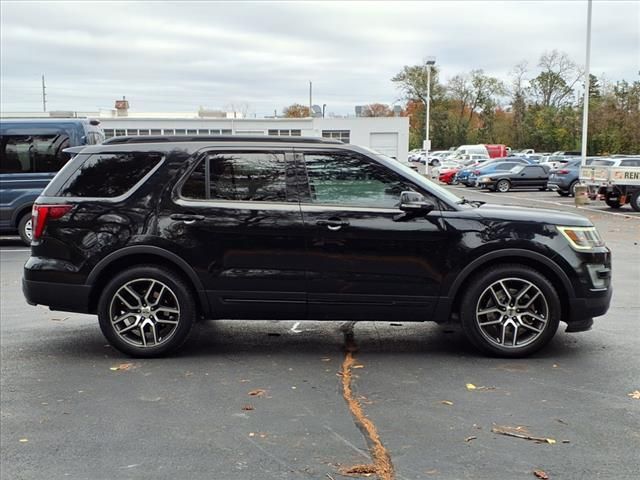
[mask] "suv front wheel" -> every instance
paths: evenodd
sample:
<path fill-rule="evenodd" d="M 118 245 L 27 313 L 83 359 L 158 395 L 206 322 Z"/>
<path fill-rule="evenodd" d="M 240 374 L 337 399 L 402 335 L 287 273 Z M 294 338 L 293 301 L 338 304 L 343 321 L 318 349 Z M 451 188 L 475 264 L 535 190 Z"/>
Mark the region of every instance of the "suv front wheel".
<path fill-rule="evenodd" d="M 483 352 L 502 357 L 521 357 L 526 356 L 538 350 L 548 343 L 557 331 L 561 313 L 560 300 L 554 287 L 547 278 L 536 271 L 521 265 L 503 265 L 484 271 L 472 280 L 462 300 L 460 315 L 464 331 L 471 343 Z"/>
<path fill-rule="evenodd" d="M 186 340 L 196 317 L 195 301 L 188 285 L 174 273 L 167 269 L 152 265 L 131 267 L 113 278 L 105 287 L 99 301 L 98 312 L 100 328 L 111 345 L 125 354 L 136 357 L 154 357 L 164 355 L 181 347 Z"/>

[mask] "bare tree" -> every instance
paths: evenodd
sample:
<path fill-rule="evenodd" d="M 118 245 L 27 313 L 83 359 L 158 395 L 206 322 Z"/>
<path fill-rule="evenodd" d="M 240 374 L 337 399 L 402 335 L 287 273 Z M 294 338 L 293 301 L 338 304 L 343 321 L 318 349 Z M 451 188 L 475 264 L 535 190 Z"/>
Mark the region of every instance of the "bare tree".
<path fill-rule="evenodd" d="M 540 74 L 530 82 L 533 95 L 537 102 L 544 107 L 560 107 L 569 103 L 573 100 L 574 88 L 583 76 L 583 72 L 578 66 L 566 53 L 553 50 L 554 51 L 544 53 L 540 58 L 538 65 L 542 70 Z"/>

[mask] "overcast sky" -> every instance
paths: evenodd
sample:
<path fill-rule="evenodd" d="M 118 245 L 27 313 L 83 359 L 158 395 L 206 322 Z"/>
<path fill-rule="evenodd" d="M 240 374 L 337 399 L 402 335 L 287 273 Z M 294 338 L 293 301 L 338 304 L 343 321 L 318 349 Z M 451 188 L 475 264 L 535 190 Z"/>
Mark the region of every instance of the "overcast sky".
<path fill-rule="evenodd" d="M 1 110 L 6 111 L 42 111 L 40 76 L 46 74 L 48 110 L 95 111 L 99 108 L 112 108 L 115 99 L 126 95 L 133 111 L 196 111 L 198 107 L 221 108 L 229 104 L 248 103 L 250 114 L 268 115 L 294 102 L 308 104 L 308 81 L 313 80 L 314 104 L 326 103 L 328 112 L 351 114 L 355 105 L 377 102 L 395 104 L 401 96 L 390 79 L 405 65 L 420 64 L 426 56 L 435 56 L 444 78 L 478 68 L 506 80 L 514 64 L 527 59 L 534 75 L 538 59 L 544 51 L 556 49 L 566 52 L 578 62 L 584 64 L 587 0 L 545 1 L 345 2 L 89 2 L 34 2 L 1 0 L 0 5 Z M 640 67 L 640 1 L 593 1 L 592 74 L 604 74 L 609 81 L 620 79 L 638 80 Z"/>

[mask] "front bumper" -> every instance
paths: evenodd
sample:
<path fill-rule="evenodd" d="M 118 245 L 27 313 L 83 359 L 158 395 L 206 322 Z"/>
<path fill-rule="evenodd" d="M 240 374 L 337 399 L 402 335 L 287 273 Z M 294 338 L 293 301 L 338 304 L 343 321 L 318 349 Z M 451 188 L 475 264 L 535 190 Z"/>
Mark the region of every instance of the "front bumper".
<path fill-rule="evenodd" d="M 570 317 L 565 321 L 568 325 L 566 331 L 570 333 L 585 331 L 589 330 L 593 324 L 593 317 L 603 316 L 608 310 L 612 295 L 612 289 L 610 285 L 607 289 L 600 292 L 589 298 L 575 298 L 569 299 Z"/>

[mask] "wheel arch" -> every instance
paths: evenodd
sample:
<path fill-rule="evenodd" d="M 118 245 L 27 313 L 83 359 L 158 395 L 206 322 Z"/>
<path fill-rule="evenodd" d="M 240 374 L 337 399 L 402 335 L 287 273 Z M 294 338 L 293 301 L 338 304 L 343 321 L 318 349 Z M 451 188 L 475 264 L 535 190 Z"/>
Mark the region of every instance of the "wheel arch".
<path fill-rule="evenodd" d="M 14 210 L 11 220 L 11 226 L 16 229 L 20 220 L 24 215 L 30 213 L 33 207 L 33 202 L 28 202 L 30 203 L 23 204 L 19 207 Z"/>
<path fill-rule="evenodd" d="M 536 270 L 545 276 L 552 284 L 558 293 L 561 300 L 562 318 L 570 318 L 570 299 L 575 298 L 575 291 L 570 279 L 560 266 L 544 255 L 533 251 L 521 249 L 506 249 L 498 251 L 486 253 L 468 264 L 456 277 L 449 287 L 444 297 L 448 299 L 445 306 L 438 308 L 438 318 L 446 320 L 454 313 L 458 313 L 460 301 L 465 288 L 476 274 L 487 268 L 503 264 L 520 264 Z"/>
<path fill-rule="evenodd" d="M 89 312 L 96 313 L 100 293 L 108 281 L 116 273 L 126 268 L 138 265 L 152 264 L 166 267 L 181 276 L 193 289 L 199 313 L 206 317 L 210 315 L 210 307 L 201 281 L 190 265 L 176 254 L 159 247 L 149 246 L 130 246 L 114 252 L 103 259 L 94 267 L 87 278 L 86 282 L 91 288 L 89 298 Z"/>

